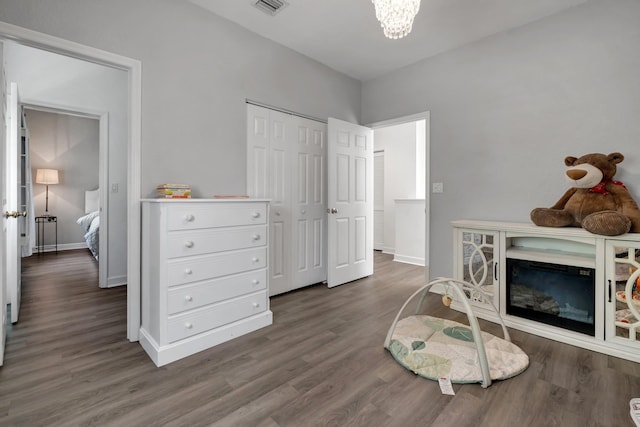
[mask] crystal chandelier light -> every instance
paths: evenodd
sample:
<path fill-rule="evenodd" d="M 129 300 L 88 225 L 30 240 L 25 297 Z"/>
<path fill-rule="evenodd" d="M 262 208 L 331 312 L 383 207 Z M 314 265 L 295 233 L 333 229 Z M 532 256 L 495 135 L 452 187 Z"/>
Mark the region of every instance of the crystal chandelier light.
<path fill-rule="evenodd" d="M 371 0 L 375 7 L 376 17 L 380 22 L 385 36 L 392 39 L 396 39 L 401 38 L 409 34 L 412 28 L 413 20 L 419 10 L 420 4 L 420 0 Z"/>

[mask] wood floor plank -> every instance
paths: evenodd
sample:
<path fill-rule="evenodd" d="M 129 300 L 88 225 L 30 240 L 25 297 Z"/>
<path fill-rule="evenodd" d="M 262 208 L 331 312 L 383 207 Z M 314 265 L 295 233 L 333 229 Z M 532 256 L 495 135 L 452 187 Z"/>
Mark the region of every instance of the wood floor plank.
<path fill-rule="evenodd" d="M 425 282 L 425 268 L 394 262 L 391 255 L 375 252 L 375 275 L 331 289 L 319 284 L 271 298 L 274 324 L 157 369 L 138 343 L 129 343 L 126 338 L 126 287 L 103 289 L 97 288 L 97 264 L 86 250 L 73 250 L 30 257 L 23 261 L 23 297 L 19 323 L 8 327 L 4 367 L 0 367 L 0 426 L 177 426 L 253 427 L 318 426 L 480 426 L 564 426 L 631 426 L 628 403 L 631 397 L 640 397 L 640 365 L 511 329 L 512 338 L 530 357 L 530 367 L 522 374 L 484 389 L 478 384 L 454 384 L 455 396 L 442 395 L 437 382 L 418 377 L 395 362 L 383 344 L 389 325 L 406 298 Z M 426 301 L 430 314 L 464 322 L 464 315 L 444 307 L 436 297 Z M 482 329 L 501 336 L 499 326 L 481 320 Z"/>

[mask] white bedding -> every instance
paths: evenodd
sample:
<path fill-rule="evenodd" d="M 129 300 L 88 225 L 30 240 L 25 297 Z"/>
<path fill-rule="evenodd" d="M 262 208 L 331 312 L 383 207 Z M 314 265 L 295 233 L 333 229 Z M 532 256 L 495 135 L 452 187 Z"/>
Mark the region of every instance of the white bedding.
<path fill-rule="evenodd" d="M 99 259 L 99 228 L 100 220 L 99 211 L 93 211 L 77 219 L 77 222 L 85 233 L 84 238 L 89 248 L 96 259 Z"/>

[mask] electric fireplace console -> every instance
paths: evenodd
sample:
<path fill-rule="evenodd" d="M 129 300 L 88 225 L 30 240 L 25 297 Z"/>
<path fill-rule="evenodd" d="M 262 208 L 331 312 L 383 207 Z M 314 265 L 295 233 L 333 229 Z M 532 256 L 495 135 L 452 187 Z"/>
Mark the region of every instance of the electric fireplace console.
<path fill-rule="evenodd" d="M 614 237 L 595 235 L 579 228 L 549 228 L 523 223 L 460 220 L 452 222 L 454 233 L 454 254 L 453 277 L 477 284 L 485 292 L 473 296 L 476 312 L 479 317 L 492 321 L 498 320 L 488 304 L 494 304 L 509 327 L 558 341 L 640 363 L 640 234 L 631 233 Z M 460 309 L 454 302 L 451 307 Z"/>

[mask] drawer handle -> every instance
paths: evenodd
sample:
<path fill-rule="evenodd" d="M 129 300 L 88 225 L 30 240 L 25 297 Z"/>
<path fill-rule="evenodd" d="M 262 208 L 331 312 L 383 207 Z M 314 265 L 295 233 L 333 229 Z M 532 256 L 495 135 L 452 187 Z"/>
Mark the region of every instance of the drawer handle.
<path fill-rule="evenodd" d="M 190 214 L 186 214 L 188 215 L 184 215 L 186 216 L 184 217 L 187 222 L 191 222 L 194 221 L 195 218 L 194 215 Z"/>
<path fill-rule="evenodd" d="M 255 235 L 253 235 L 252 238 L 254 241 L 259 241 L 261 238 L 262 237 L 258 234 Z"/>
<path fill-rule="evenodd" d="M 260 307 L 260 304 L 256 302 L 255 302 L 252 304 L 254 308 L 256 308 Z"/>
<path fill-rule="evenodd" d="M 185 300 L 189 302 L 193 301 L 193 297 L 189 295 L 186 295 L 185 298 Z"/>
<path fill-rule="evenodd" d="M 193 324 L 189 322 L 185 322 L 184 326 L 185 326 L 186 329 L 191 329 L 193 328 Z"/>
<path fill-rule="evenodd" d="M 257 257 L 253 257 L 252 260 L 253 263 L 257 263 L 259 262 L 259 258 Z"/>
<path fill-rule="evenodd" d="M 194 242 L 192 241 L 186 241 L 185 243 L 185 247 L 188 248 L 192 248 L 194 246 Z"/>
<path fill-rule="evenodd" d="M 256 279 L 255 278 L 252 282 L 253 285 L 256 286 L 254 285 L 259 285 L 260 281 Z"/>
<path fill-rule="evenodd" d="M 255 219 L 260 218 L 261 215 L 260 212 L 254 212 L 252 215 L 253 218 Z"/>
<path fill-rule="evenodd" d="M 193 273 L 192 269 L 190 268 L 186 268 L 185 270 L 185 274 L 190 275 Z"/>

